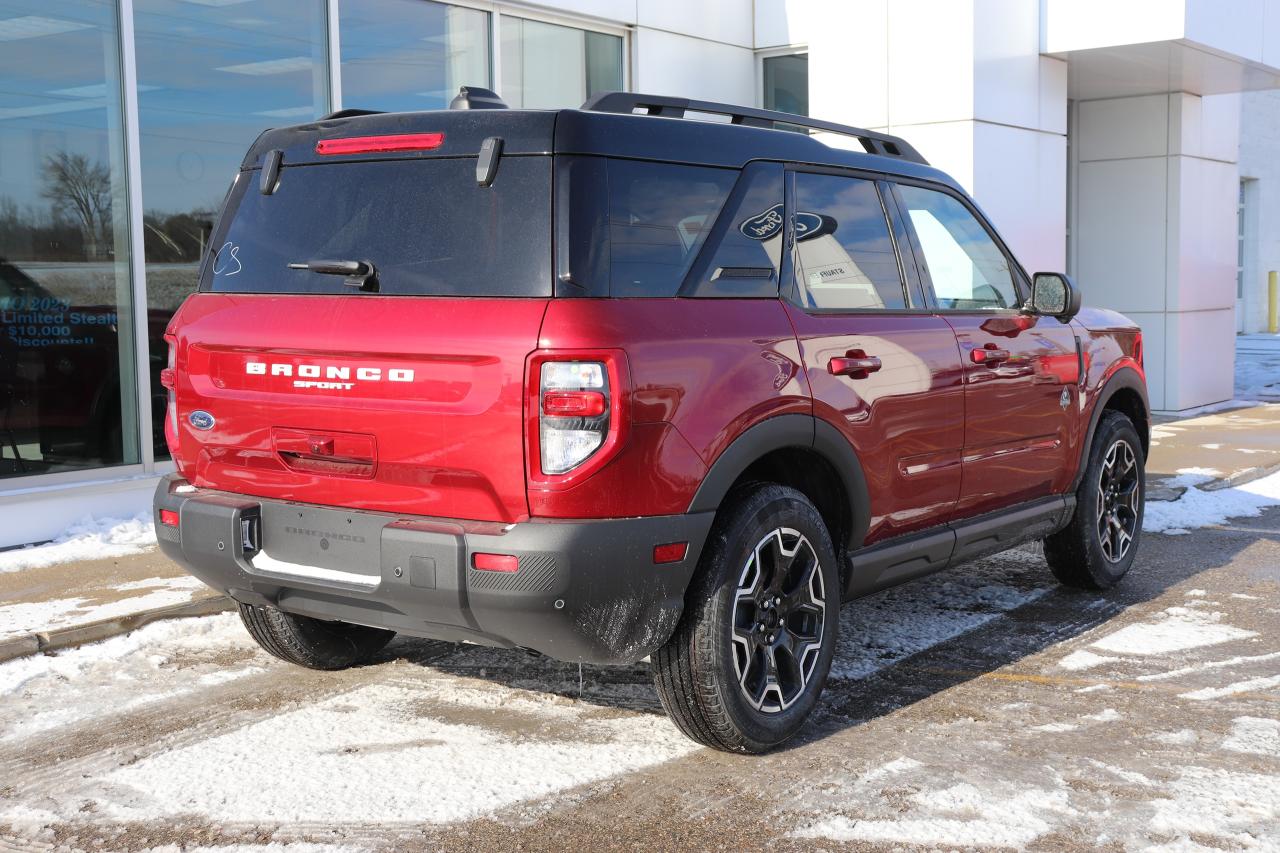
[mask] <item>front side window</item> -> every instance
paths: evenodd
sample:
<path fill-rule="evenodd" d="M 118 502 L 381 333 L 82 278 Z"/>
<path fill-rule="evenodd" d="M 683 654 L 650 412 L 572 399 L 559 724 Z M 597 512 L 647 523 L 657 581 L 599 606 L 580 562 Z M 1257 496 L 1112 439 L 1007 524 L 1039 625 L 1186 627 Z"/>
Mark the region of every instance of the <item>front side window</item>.
<path fill-rule="evenodd" d="M 897 257 L 877 188 L 872 181 L 838 175 L 799 173 L 795 182 L 796 208 L 793 220 L 795 234 L 796 276 L 802 305 L 820 310 L 853 311 L 885 309 L 903 309 L 908 307 Z"/>
<path fill-rule="evenodd" d="M 1020 304 L 1009 260 L 984 227 L 962 203 L 948 194 L 919 187 L 902 185 L 898 189 L 921 249 L 938 307 L 945 310 L 995 310 L 1016 307 Z"/>

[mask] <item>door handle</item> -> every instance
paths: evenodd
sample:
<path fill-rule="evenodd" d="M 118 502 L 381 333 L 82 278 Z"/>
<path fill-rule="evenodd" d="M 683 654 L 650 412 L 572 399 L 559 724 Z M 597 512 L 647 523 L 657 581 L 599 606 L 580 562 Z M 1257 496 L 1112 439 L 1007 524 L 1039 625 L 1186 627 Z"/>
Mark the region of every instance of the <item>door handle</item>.
<path fill-rule="evenodd" d="M 828 363 L 828 370 L 832 375 L 841 376 L 847 376 L 854 379 L 866 379 L 870 373 L 881 371 L 882 363 L 880 358 L 873 356 L 867 356 L 862 349 L 850 350 L 844 357 L 832 357 Z"/>
<path fill-rule="evenodd" d="M 1006 349 L 999 348 L 993 343 L 986 343 L 982 349 L 976 348 L 971 351 L 971 358 L 974 363 L 993 367 L 1008 361 L 1011 353 Z"/>

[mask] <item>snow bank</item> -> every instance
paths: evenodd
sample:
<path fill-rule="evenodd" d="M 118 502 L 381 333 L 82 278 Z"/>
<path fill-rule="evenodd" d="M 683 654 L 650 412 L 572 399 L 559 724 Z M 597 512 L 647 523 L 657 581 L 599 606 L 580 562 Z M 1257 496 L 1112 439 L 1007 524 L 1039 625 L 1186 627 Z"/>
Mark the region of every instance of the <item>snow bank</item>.
<path fill-rule="evenodd" d="M 129 519 L 85 517 L 72 525 L 50 543 L 7 551 L 0 552 L 0 572 L 10 572 L 82 560 L 118 557 L 142 552 L 157 544 L 151 512 L 143 512 Z"/>
<path fill-rule="evenodd" d="M 1280 472 L 1239 486 L 1212 491 L 1204 490 L 1198 487 L 1209 479 L 1209 475 L 1195 469 L 1182 469 L 1173 484 L 1186 486 L 1186 491 L 1175 501 L 1146 502 L 1142 530 L 1154 533 L 1182 531 L 1222 524 L 1233 518 L 1258 517 L 1264 508 L 1280 505 Z"/>
<path fill-rule="evenodd" d="M 174 578 L 154 578 L 120 585 L 116 591 L 128 591 L 139 590 L 140 594 L 100 603 L 87 598 L 69 598 L 35 602 L 20 602 L 0 606 L 0 640 L 42 631 L 48 631 L 132 614 L 152 609 L 185 603 L 192 600 L 194 593 L 205 588 L 202 582 L 192 576 L 181 576 Z"/>

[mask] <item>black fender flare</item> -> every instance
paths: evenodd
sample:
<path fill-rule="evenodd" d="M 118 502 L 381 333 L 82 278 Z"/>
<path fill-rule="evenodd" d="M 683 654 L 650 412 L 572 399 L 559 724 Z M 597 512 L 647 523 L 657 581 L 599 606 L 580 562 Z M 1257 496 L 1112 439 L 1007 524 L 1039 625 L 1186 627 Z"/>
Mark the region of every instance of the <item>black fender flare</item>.
<path fill-rule="evenodd" d="M 854 449 L 840 431 L 830 423 L 810 415 L 792 413 L 771 417 L 750 427 L 734 440 L 713 462 L 698 488 L 688 508 L 687 512 L 710 512 L 718 509 L 734 483 L 749 466 L 770 452 L 788 448 L 802 448 L 815 452 L 828 462 L 841 480 L 848 497 L 850 516 L 847 520 L 848 537 L 846 543 L 835 543 L 838 550 L 842 545 L 850 551 L 862 545 L 870 525 L 870 500 L 864 472 Z"/>
<path fill-rule="evenodd" d="M 1120 390 L 1130 390 L 1138 394 L 1147 417 L 1146 432 L 1150 434 L 1150 405 L 1145 383 L 1136 369 L 1130 366 L 1125 366 L 1120 368 L 1106 381 L 1095 395 L 1085 440 L 1082 444 L 1076 473 L 1072 481 L 1071 492 L 1076 491 L 1085 472 L 1096 429 L 1109 400 Z M 1140 427 L 1144 425 L 1134 425 Z"/>

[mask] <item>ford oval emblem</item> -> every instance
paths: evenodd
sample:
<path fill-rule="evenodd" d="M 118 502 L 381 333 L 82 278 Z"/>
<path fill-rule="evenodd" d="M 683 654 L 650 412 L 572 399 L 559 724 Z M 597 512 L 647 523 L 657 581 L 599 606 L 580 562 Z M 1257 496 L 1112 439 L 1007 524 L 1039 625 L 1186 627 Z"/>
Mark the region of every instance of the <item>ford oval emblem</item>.
<path fill-rule="evenodd" d="M 216 421 L 214 417 L 208 412 L 201 410 L 196 410 L 191 413 L 188 418 L 189 422 L 195 429 L 202 430 L 209 430 L 215 425 Z"/>

